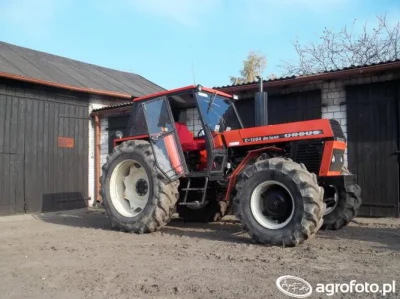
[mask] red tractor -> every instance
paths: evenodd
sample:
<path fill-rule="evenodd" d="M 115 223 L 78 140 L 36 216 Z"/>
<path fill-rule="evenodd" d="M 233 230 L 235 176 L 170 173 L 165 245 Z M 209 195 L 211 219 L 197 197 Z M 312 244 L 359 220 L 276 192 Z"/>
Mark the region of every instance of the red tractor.
<path fill-rule="evenodd" d="M 101 192 L 103 205 L 114 226 L 122 230 L 137 233 L 149 233 L 157 230 L 168 223 L 174 211 L 187 221 L 217 221 L 230 211 L 234 213 L 255 242 L 283 246 L 295 246 L 314 236 L 321 227 L 327 229 L 339 229 L 348 224 L 356 215 L 361 204 L 360 187 L 355 184 L 355 177 L 348 172 L 344 165 L 344 155 L 346 147 L 345 137 L 338 121 L 326 119 L 244 128 L 236 108 L 234 96 L 198 85 L 158 93 L 134 99 L 131 117 L 124 136 L 114 141 L 114 149 L 103 166 L 103 174 L 101 180 Z M 185 119 L 190 121 L 191 130 L 187 127 Z"/>

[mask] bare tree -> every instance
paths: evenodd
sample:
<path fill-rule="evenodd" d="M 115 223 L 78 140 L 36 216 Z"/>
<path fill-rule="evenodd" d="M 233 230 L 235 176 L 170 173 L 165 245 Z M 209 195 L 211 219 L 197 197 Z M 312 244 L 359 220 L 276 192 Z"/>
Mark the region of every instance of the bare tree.
<path fill-rule="evenodd" d="M 298 56 L 297 61 L 284 61 L 280 67 L 284 70 L 285 75 L 299 75 L 338 69 L 353 65 L 359 65 L 375 63 L 382 61 L 394 60 L 400 58 L 400 21 L 394 24 L 390 24 L 385 16 L 377 16 L 378 26 L 370 30 L 365 23 L 360 33 L 355 31 L 356 19 L 350 28 L 346 26 L 342 30 L 336 31 L 325 28 L 318 41 L 303 45 L 297 40 L 293 44 Z"/>
<path fill-rule="evenodd" d="M 267 64 L 267 59 L 262 53 L 258 52 L 250 52 L 247 57 L 243 62 L 243 67 L 240 73 L 241 77 L 236 77 L 230 76 L 230 80 L 232 84 L 239 84 L 252 82 L 256 81 L 258 76 L 262 76 L 262 74 Z"/>

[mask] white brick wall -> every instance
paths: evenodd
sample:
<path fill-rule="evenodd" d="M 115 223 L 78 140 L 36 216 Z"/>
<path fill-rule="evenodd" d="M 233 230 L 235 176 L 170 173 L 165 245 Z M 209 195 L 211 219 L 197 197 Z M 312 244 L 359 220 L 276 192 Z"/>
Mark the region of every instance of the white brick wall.
<path fill-rule="evenodd" d="M 108 118 L 102 118 L 100 121 L 101 132 L 100 145 L 100 163 L 102 166 L 105 162 L 106 164 L 106 159 L 108 155 L 109 150 L 108 137 L 108 129 L 107 131 L 108 125 Z"/>
<path fill-rule="evenodd" d="M 322 86 L 322 118 L 335 119 L 339 121 L 343 130 L 344 134 L 347 139 L 347 130 L 346 97 L 345 89 L 343 81 L 335 81 L 337 82 L 324 83 Z M 347 148 L 345 154 L 345 165 L 348 166 L 347 153 Z"/>
<path fill-rule="evenodd" d="M 202 128 L 202 127 L 199 115 L 196 107 L 192 109 L 187 109 L 186 112 L 186 124 L 191 132 L 193 132 L 194 136 L 195 137 L 196 137 L 198 133 Z"/>
<path fill-rule="evenodd" d="M 93 205 L 96 199 L 97 192 L 95 189 L 97 179 L 95 177 L 95 124 L 94 119 L 89 119 L 89 130 L 88 135 L 89 139 L 88 144 L 89 142 L 88 173 L 88 193 L 90 198 L 89 207 Z M 100 161 L 101 165 L 106 159 L 108 151 L 108 132 L 106 129 L 108 126 L 108 119 L 103 118 L 100 119 L 101 129 L 101 138 Z M 93 109 L 98 109 L 113 104 L 112 101 L 95 96 L 91 96 L 89 103 L 89 113 L 91 113 Z"/>

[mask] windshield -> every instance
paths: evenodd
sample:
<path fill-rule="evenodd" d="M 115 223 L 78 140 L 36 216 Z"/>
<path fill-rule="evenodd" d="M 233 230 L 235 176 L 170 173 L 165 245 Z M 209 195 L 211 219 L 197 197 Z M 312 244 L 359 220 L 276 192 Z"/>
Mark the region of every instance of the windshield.
<path fill-rule="evenodd" d="M 232 101 L 228 99 L 218 95 L 209 93 L 201 92 L 197 92 L 196 96 L 200 109 L 200 111 L 203 117 L 205 122 L 209 127 L 211 131 L 218 132 L 222 132 L 231 130 L 240 129 L 241 127 L 237 114 L 235 112 Z"/>

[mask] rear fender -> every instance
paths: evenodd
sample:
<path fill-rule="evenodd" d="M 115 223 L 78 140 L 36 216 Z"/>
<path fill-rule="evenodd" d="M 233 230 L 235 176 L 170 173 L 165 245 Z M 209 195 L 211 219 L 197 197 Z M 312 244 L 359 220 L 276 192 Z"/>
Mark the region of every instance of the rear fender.
<path fill-rule="evenodd" d="M 113 143 L 113 147 L 115 147 L 120 144 L 126 141 L 133 140 L 149 140 L 149 135 L 145 134 L 145 135 L 132 136 L 124 137 L 125 138 L 114 139 Z"/>

